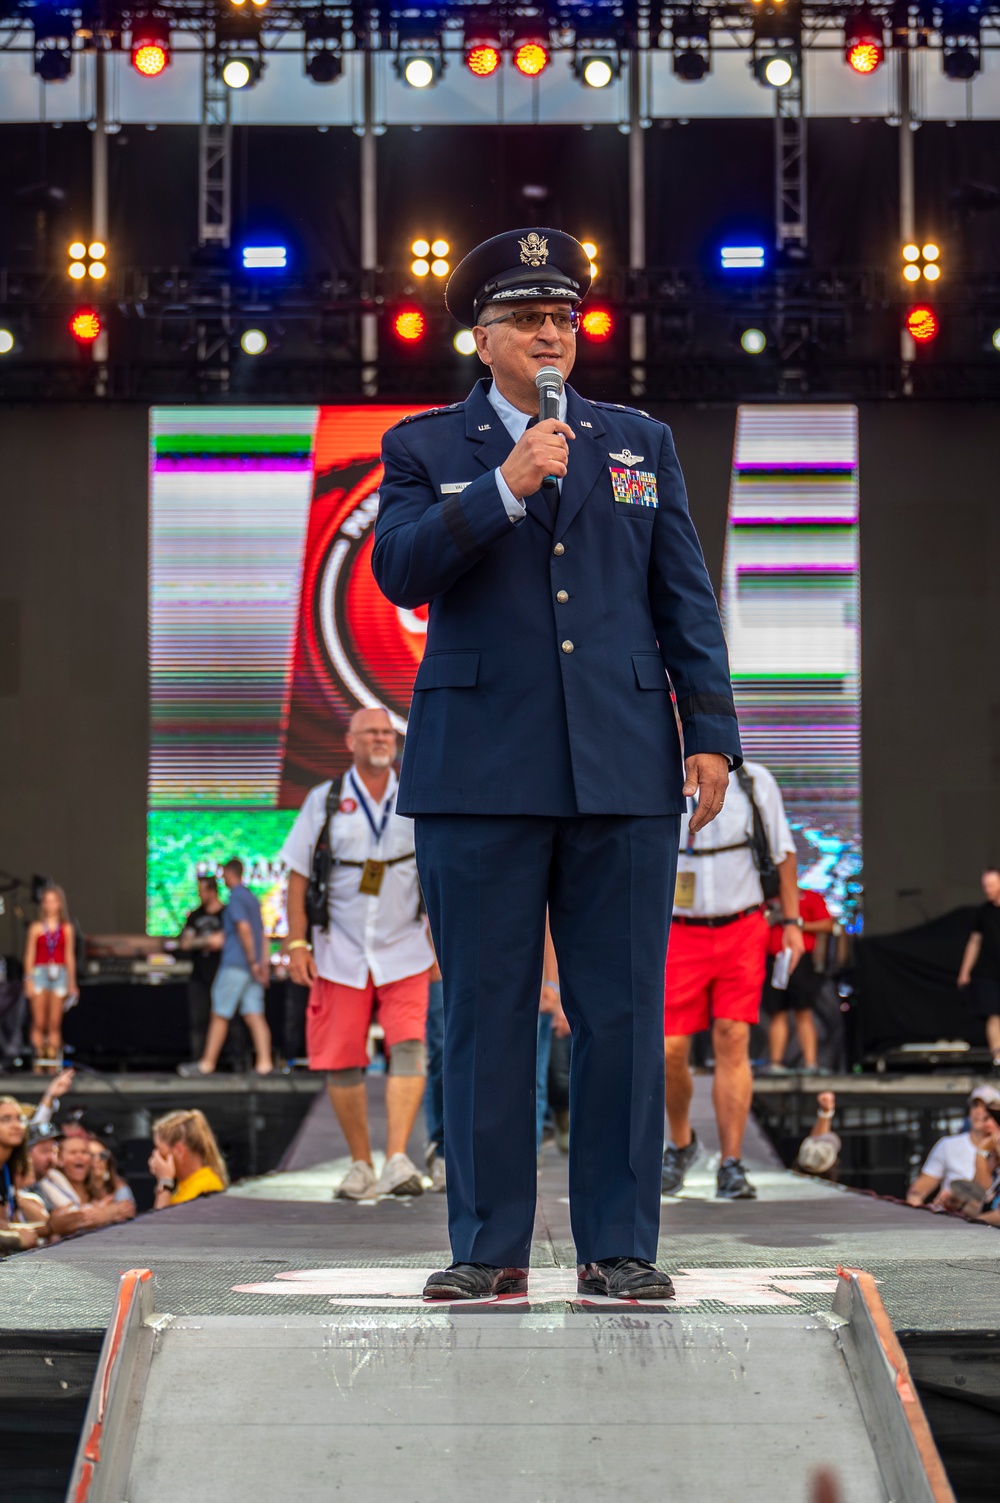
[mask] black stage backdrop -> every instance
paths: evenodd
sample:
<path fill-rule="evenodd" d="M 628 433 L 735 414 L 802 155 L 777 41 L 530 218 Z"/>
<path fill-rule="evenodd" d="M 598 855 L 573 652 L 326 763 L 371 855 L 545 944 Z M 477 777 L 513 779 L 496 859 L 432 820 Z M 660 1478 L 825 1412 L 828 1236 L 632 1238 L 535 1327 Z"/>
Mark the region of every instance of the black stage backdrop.
<path fill-rule="evenodd" d="M 860 1000 L 860 1038 L 856 1041 L 858 1053 L 880 1053 L 908 1042 L 932 1043 L 940 1039 L 961 1039 L 980 1047 L 985 1041 L 984 1021 L 977 1016 L 968 991 L 958 989 L 956 979 L 976 909 L 970 907 L 957 909 L 923 925 L 895 934 L 866 938 L 857 944 L 857 987 Z"/>
<path fill-rule="evenodd" d="M 25 877 L 50 872 L 65 882 L 80 920 L 90 932 L 142 930 L 144 906 L 147 715 L 147 414 L 143 408 L 10 406 L 0 414 L 0 453 L 4 454 L 0 527 L 0 867 Z M 999 857 L 997 829 L 1000 812 L 1000 515 L 995 504 L 996 408 L 966 404 L 865 404 L 861 410 L 862 685 L 866 915 L 869 933 L 890 933 L 975 901 L 979 869 Z M 650 408 L 673 425 L 713 583 L 721 576 L 735 408 L 661 405 L 649 397 Z M 0 919 L 0 937 L 8 954 L 16 931 L 10 919 Z"/>

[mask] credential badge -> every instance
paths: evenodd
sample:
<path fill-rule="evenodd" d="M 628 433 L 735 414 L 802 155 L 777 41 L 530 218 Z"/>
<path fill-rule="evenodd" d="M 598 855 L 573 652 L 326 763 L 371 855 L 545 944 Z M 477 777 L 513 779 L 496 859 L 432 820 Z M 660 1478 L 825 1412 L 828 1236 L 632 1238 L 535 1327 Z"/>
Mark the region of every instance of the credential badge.
<path fill-rule="evenodd" d="M 624 448 L 621 453 L 611 453 L 610 458 L 623 464 L 627 467 L 637 465 L 643 462 L 644 456 L 634 456 L 628 448 Z"/>
<path fill-rule="evenodd" d="M 547 237 L 541 236 L 533 230 L 523 239 L 519 240 L 522 263 L 536 268 L 545 264 L 549 255 Z"/>

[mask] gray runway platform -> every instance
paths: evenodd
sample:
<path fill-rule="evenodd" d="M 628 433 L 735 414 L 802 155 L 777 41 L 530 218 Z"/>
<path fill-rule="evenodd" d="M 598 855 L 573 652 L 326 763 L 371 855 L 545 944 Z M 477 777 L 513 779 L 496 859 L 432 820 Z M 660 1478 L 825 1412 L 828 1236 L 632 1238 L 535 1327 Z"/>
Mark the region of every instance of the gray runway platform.
<path fill-rule="evenodd" d="M 419 1296 L 426 1272 L 448 1260 L 443 1196 L 355 1204 L 331 1201 L 331 1190 L 347 1162 L 326 1100 L 318 1098 L 280 1172 L 236 1186 L 228 1193 L 7 1261 L 0 1269 L 0 1300 L 6 1329 L 105 1328 L 125 1268 L 150 1269 L 146 1310 L 142 1422 L 129 1432 L 127 1490 L 88 1493 L 88 1503 L 293 1496 L 304 1502 L 332 1494 L 416 1503 L 466 1495 L 539 1503 L 628 1495 L 635 1499 L 806 1500 L 811 1468 L 833 1461 L 850 1503 L 878 1499 L 914 1503 L 919 1494 L 890 1489 L 850 1360 L 854 1334 L 831 1311 L 840 1263 L 871 1271 L 895 1328 L 937 1329 L 1000 1326 L 997 1232 L 875 1200 L 784 1171 L 756 1128 L 748 1136 L 746 1158 L 760 1195 L 755 1203 L 716 1202 L 709 1081 L 697 1081 L 696 1121 L 708 1151 L 679 1196 L 664 1201 L 661 1262 L 673 1273 L 678 1299 L 666 1308 L 607 1306 L 577 1299 L 563 1157 L 551 1146 L 543 1151 L 529 1299 L 482 1307 L 426 1307 Z M 379 1083 L 374 1082 L 373 1118 L 380 1118 Z"/>

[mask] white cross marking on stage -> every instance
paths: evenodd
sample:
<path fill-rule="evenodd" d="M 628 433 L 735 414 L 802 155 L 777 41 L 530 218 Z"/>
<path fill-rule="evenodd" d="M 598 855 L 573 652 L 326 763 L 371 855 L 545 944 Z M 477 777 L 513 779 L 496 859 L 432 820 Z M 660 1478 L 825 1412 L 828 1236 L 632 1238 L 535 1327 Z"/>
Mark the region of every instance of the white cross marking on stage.
<path fill-rule="evenodd" d="M 799 1294 L 832 1293 L 836 1287 L 836 1279 L 829 1270 L 819 1266 L 679 1269 L 673 1275 L 676 1291 L 675 1308 L 688 1308 L 709 1301 L 734 1307 L 801 1308 Z M 434 1308 L 420 1297 L 422 1288 L 432 1269 L 357 1267 L 302 1270 L 278 1273 L 273 1282 L 233 1286 L 234 1292 L 260 1295 L 328 1297 L 332 1305 L 386 1308 Z M 539 1303 L 557 1301 L 578 1302 L 575 1269 L 530 1269 L 528 1301 Z M 601 1303 L 587 1296 L 588 1303 Z"/>

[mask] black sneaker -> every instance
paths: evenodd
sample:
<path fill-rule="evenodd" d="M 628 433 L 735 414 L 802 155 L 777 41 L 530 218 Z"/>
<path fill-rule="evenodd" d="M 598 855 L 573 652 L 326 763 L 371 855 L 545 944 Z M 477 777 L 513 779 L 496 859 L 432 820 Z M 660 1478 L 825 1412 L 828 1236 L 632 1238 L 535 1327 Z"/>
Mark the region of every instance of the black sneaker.
<path fill-rule="evenodd" d="M 457 1263 L 444 1270 L 432 1273 L 424 1288 L 423 1295 L 425 1299 L 453 1300 L 486 1298 L 497 1294 L 523 1294 L 527 1292 L 528 1270 L 523 1268 L 500 1268 L 489 1265 L 470 1263 Z"/>
<path fill-rule="evenodd" d="M 677 1148 L 672 1142 L 668 1143 L 663 1155 L 661 1189 L 663 1194 L 674 1194 L 681 1188 L 686 1172 L 692 1167 L 700 1154 L 701 1148 L 696 1133 L 692 1130 L 691 1142 L 683 1148 Z"/>
<path fill-rule="evenodd" d="M 744 1167 L 738 1159 L 730 1157 L 722 1161 L 717 1172 L 717 1184 L 716 1197 L 732 1200 L 741 1199 L 756 1199 L 756 1188 L 748 1181 Z"/>
<path fill-rule="evenodd" d="M 636 1258 L 621 1257 L 614 1259 L 607 1259 L 578 1266 L 578 1293 L 624 1299 L 663 1300 L 675 1298 L 675 1292 L 670 1278 L 650 1263 Z"/>

